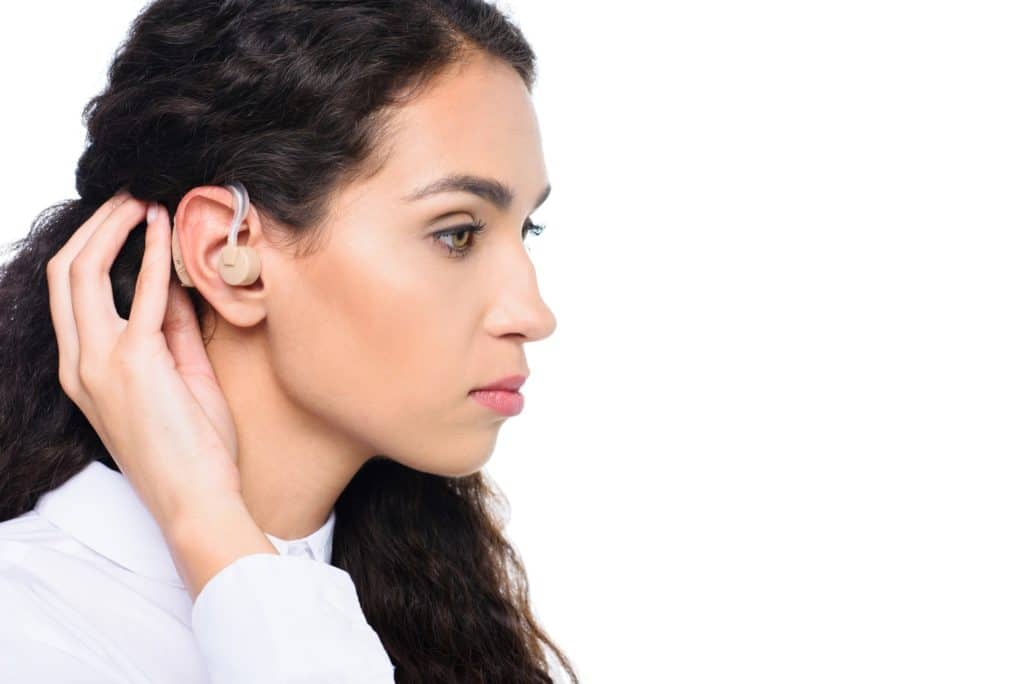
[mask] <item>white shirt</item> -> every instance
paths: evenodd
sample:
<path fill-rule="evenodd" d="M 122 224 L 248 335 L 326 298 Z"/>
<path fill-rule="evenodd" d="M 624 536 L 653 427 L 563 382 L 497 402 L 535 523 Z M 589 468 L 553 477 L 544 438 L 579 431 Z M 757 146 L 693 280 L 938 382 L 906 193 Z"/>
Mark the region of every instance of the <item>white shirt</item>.
<path fill-rule="evenodd" d="M 366 623 L 350 574 L 329 564 L 335 514 L 319 529 L 302 539 L 284 540 L 266 534 L 280 554 L 260 553 L 240 557 L 213 576 L 192 603 L 158 525 L 123 475 L 95 460 L 60 487 L 41 496 L 34 510 L 0 524 L 0 682 L 120 683 L 145 684 L 333 682 L 351 684 L 394 684 L 394 668 L 375 631 Z"/>

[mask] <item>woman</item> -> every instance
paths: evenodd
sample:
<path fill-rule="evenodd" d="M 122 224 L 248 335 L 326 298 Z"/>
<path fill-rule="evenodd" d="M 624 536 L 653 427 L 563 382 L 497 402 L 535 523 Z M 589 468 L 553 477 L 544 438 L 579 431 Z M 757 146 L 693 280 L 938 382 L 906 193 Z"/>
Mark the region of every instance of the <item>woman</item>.
<path fill-rule="evenodd" d="M 156 0 L 135 20 L 109 71 L 110 85 L 85 108 L 89 139 L 77 169 L 78 198 L 43 214 L 0 275 L 0 595 L 0 668 L 24 681 L 296 681 L 551 682 L 554 659 L 577 681 L 570 664 L 531 616 L 524 570 L 498 519 L 498 495 L 481 473 L 504 419 L 521 409 L 519 393 L 475 391 L 507 376 L 526 376 L 523 343 L 550 336 L 556 320 L 541 298 L 525 240 L 542 229 L 529 218 L 549 190 L 531 94 L 535 56 L 515 25 L 483 0 L 243 1 Z M 220 261 L 233 246 L 252 260 L 238 279 Z M 181 257 L 171 275 L 172 226 Z"/>

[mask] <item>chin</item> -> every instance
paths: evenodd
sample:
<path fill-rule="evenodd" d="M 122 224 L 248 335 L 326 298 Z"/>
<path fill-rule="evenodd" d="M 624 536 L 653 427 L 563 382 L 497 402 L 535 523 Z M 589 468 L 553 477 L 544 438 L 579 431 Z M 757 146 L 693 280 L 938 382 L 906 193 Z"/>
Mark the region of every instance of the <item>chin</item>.
<path fill-rule="evenodd" d="M 480 471 L 489 459 L 485 458 L 483 459 L 475 459 L 470 462 L 449 462 L 431 469 L 429 472 L 440 476 L 456 478 L 468 476 Z"/>
<path fill-rule="evenodd" d="M 407 464 L 422 471 L 440 476 L 456 478 L 470 475 L 480 471 L 489 460 L 492 452 L 489 450 L 485 453 L 466 454 L 464 458 L 453 458 L 451 454 L 441 462 L 436 460 L 423 464 L 421 468 L 411 464 Z"/>
<path fill-rule="evenodd" d="M 471 430 L 461 430 L 454 434 L 421 441 L 414 449 L 396 445 L 389 451 L 389 458 L 407 467 L 418 471 L 443 477 L 464 477 L 480 471 L 490 459 L 494 451 L 495 441 L 493 433 L 484 436 Z"/>

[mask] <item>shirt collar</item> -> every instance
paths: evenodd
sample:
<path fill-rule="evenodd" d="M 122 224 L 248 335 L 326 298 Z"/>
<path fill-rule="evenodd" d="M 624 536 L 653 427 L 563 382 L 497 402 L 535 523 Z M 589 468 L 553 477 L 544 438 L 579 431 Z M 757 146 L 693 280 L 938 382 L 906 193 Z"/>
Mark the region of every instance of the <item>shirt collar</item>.
<path fill-rule="evenodd" d="M 35 508 L 37 513 L 89 548 L 136 573 L 183 588 L 183 584 L 159 526 L 123 474 L 98 461 L 91 461 L 87 466 L 60 486 L 41 495 Z M 264 533 L 282 556 L 300 554 L 307 544 L 314 559 L 329 563 L 332 549 L 333 531 L 336 513 L 332 510 L 325 524 L 308 536 L 295 540 L 285 540 Z"/>

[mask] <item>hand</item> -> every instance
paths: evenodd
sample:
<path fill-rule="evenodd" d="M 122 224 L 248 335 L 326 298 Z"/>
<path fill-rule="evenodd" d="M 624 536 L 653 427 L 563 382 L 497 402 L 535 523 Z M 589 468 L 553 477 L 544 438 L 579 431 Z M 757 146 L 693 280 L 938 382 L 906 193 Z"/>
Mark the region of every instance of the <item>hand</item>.
<path fill-rule="evenodd" d="M 128 321 L 119 316 L 114 306 L 109 269 L 129 234 L 145 217 L 148 204 L 120 192 L 97 209 L 47 264 L 51 312 L 59 349 L 59 379 L 62 388 L 87 417 L 110 454 L 165 532 L 192 506 L 197 510 L 214 510 L 220 501 L 242 502 L 237 464 L 237 437 L 231 414 L 204 349 L 196 315 L 181 285 L 171 280 L 170 225 L 167 210 L 157 204 L 154 220 L 147 223 L 144 254 Z"/>

